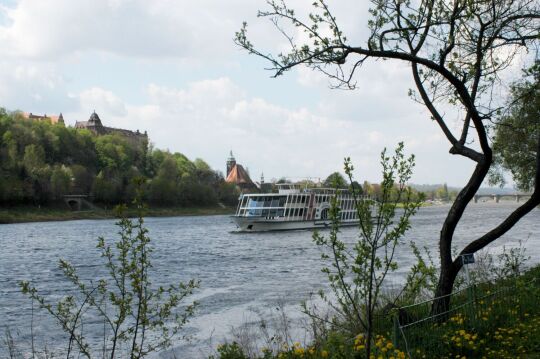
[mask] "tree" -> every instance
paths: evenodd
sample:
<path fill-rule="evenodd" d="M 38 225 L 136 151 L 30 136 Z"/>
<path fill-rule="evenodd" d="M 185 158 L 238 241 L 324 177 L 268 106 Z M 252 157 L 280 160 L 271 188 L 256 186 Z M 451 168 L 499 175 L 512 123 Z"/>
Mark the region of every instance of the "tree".
<path fill-rule="evenodd" d="M 335 172 L 331 174 L 323 181 L 323 186 L 330 188 L 345 188 L 349 187 L 343 175 L 338 172 Z"/>
<path fill-rule="evenodd" d="M 40 168 L 44 166 L 45 162 L 45 153 L 42 147 L 38 145 L 30 145 L 25 148 L 25 150 L 23 159 L 23 163 L 26 170 L 29 173 L 37 172 Z"/>
<path fill-rule="evenodd" d="M 532 190 L 535 185 L 535 175 L 536 169 L 535 162 L 538 155 L 538 143 L 540 139 L 540 59 L 533 66 L 525 71 L 522 81 L 516 82 L 511 89 L 511 96 L 506 112 L 496 124 L 493 144 L 495 169 L 491 174 L 491 183 L 505 185 L 504 176 L 502 170 L 509 170 L 518 189 L 527 192 Z"/>
<path fill-rule="evenodd" d="M 54 200 L 61 200 L 63 196 L 67 194 L 70 190 L 72 174 L 71 171 L 64 166 L 55 166 L 52 171 L 50 180 L 51 184 L 51 193 Z"/>
<path fill-rule="evenodd" d="M 187 299 L 199 285 L 199 281 L 192 279 L 188 281 L 167 285 L 154 285 L 151 280 L 153 272 L 151 257 L 153 250 L 143 216 L 143 206 L 140 201 L 142 194 L 139 187 L 134 203 L 138 212 L 137 219 L 131 220 L 124 215 L 126 206 L 117 207 L 119 218 L 117 223 L 119 238 L 114 241 L 98 238 L 97 245 L 106 275 L 94 281 L 85 281 L 79 277 L 75 266 L 62 258 L 59 262 L 59 268 L 64 276 L 73 286 L 75 290 L 70 290 L 54 305 L 33 285 L 26 280 L 19 283 L 23 293 L 38 303 L 39 307 L 52 316 L 69 336 L 66 354 L 66 358 L 80 357 L 123 358 L 142 358 L 171 346 L 172 341 L 193 314 L 198 302 L 186 303 Z M 86 327 L 102 323 L 103 335 L 102 342 L 87 337 Z M 138 180 L 138 185 L 143 184 Z"/>
<path fill-rule="evenodd" d="M 160 165 L 156 177 L 152 180 L 150 190 L 150 196 L 151 200 L 158 203 L 162 203 L 170 205 L 177 204 L 178 202 L 178 190 L 180 182 L 180 176 L 177 163 L 172 156 L 167 156 Z"/>
<path fill-rule="evenodd" d="M 382 178 L 380 201 L 363 200 L 353 185 L 351 191 L 359 221 L 359 233 L 357 242 L 348 244 L 339 239 L 340 213 L 337 196 L 332 197 L 330 210 L 331 230 L 327 237 L 316 232 L 313 236 L 315 243 L 324 249 L 322 256 L 327 265 L 321 270 L 327 274 L 337 305 L 333 305 L 334 298 L 329 298 L 321 291 L 321 298 L 334 307 L 341 322 L 355 325 L 350 329 L 351 334 L 366 333 L 356 338 L 365 350 L 365 358 L 373 357 L 372 348 L 374 329 L 374 315 L 380 303 L 380 296 L 387 274 L 396 270 L 398 265 L 394 258 L 395 251 L 403 236 L 410 228 L 410 217 L 415 214 L 420 204 L 420 200 L 413 200 L 413 190 L 406 185 L 411 176 L 414 165 L 414 156 L 405 157 L 403 143 L 400 143 L 392 156 L 388 155 L 385 148 L 381 154 Z M 348 157 L 345 161 L 345 171 L 349 180 L 349 184 L 353 182 L 353 165 Z M 396 219 L 397 204 L 401 204 L 403 209 Z"/>
<path fill-rule="evenodd" d="M 268 10 L 259 12 L 260 17 L 269 18 L 290 45 L 290 51 L 275 56 L 259 50 L 248 40 L 246 22 L 236 34 L 235 42 L 247 51 L 268 60 L 276 77 L 299 65 L 305 65 L 328 75 L 334 86 L 349 89 L 355 89 L 355 74 L 368 59 L 389 59 L 409 63 L 417 90 L 410 90 L 410 95 L 425 106 L 450 143 L 450 154 L 466 157 L 476 164 L 468 182 L 458 194 L 449 211 L 440 232 L 439 247 L 441 267 L 435 296 L 444 298 L 435 302 L 433 310 L 437 312 L 447 310 L 455 279 L 462 266 L 460 255 L 478 251 L 502 236 L 540 202 L 540 157 L 536 156 L 535 183 L 533 195 L 496 227 L 465 245 L 455 258 L 452 254 L 452 246 L 455 230 L 465 210 L 486 177 L 494 161 L 487 129 L 499 109 L 493 95 L 503 83 L 502 76 L 516 57 L 520 57 L 530 48 L 540 45 L 540 3 L 536 0 L 494 0 L 488 1 L 448 0 L 372 0 L 371 19 L 367 22 L 371 33 L 365 45 L 351 44 L 324 0 L 315 0 L 313 12 L 307 19 L 301 18 L 284 1 L 270 0 Z M 295 37 L 288 28 L 282 27 L 283 21 L 304 32 L 307 36 Z M 463 123 L 458 134 L 449 124 L 453 116 Z M 453 107 L 453 111 L 447 111 L 449 105 Z M 478 146 L 469 145 L 473 140 Z M 307 39 L 302 43 L 296 39 Z"/>
<path fill-rule="evenodd" d="M 361 196 L 364 195 L 364 191 L 361 185 L 356 181 L 352 181 L 350 185 L 351 191 L 355 191 L 357 194 Z"/>

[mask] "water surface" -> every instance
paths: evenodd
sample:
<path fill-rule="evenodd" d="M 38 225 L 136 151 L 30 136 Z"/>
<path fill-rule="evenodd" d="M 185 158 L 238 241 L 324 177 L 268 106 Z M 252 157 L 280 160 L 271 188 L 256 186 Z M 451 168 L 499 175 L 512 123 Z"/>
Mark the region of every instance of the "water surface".
<path fill-rule="evenodd" d="M 234 225 L 227 216 L 148 218 L 147 223 L 154 248 L 152 260 L 154 265 L 153 280 L 154 284 L 168 284 L 195 278 L 201 280 L 201 287 L 193 297 L 201 303 L 195 316 L 185 330 L 195 336 L 190 344 L 179 343 L 174 349 L 178 358 L 202 356 L 227 336 L 231 328 L 253 318 L 253 312 L 275 307 L 277 301 L 282 301 L 293 311 L 298 311 L 298 304 L 313 292 L 327 288 L 325 277 L 321 272 L 320 250 L 313 244 L 310 231 L 241 234 L 233 233 Z M 30 331 L 31 302 L 20 293 L 16 283 L 21 280 L 28 280 L 36 284 L 42 294 L 58 299 L 69 287 L 56 265 L 61 257 L 75 264 L 82 278 L 95 279 L 103 274 L 96 245 L 98 236 L 113 239 L 117 230 L 113 220 L 81 220 L 77 221 L 0 225 L 0 329 L 11 328 L 20 344 L 27 345 Z M 463 244 L 478 237 L 495 226 L 516 207 L 516 202 L 470 204 L 456 232 L 456 248 L 462 248 Z M 492 252 L 500 252 L 503 246 L 516 246 L 519 240 L 524 241 L 533 262 L 540 262 L 540 209 L 535 209 L 502 238 L 488 248 Z M 423 207 L 413 219 L 413 228 L 407 233 L 407 239 L 412 239 L 422 246 L 428 246 L 437 258 L 437 240 L 448 206 Z M 33 322 L 38 344 L 53 348 L 67 341 L 54 322 L 41 312 L 35 312 Z M 409 249 L 403 246 L 396 255 L 400 268 L 393 276 L 394 283 L 400 281 L 414 261 Z M 348 241 L 354 241 L 358 232 L 353 228 L 343 228 L 341 237 Z M 100 333 L 94 331 L 87 334 L 99 337 Z M 0 342 L 0 357 L 5 346 Z M 170 352 L 161 355 L 170 358 Z"/>

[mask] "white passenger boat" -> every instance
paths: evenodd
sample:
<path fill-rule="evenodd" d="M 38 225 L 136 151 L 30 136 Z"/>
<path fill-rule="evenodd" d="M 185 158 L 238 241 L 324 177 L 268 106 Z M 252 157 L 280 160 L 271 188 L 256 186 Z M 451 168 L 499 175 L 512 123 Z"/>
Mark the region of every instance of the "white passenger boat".
<path fill-rule="evenodd" d="M 359 223 L 352 193 L 347 190 L 324 188 L 304 188 L 299 184 L 278 184 L 278 193 L 252 194 L 244 194 L 240 196 L 236 213 L 232 218 L 241 232 L 252 232 L 286 230 L 323 228 L 328 227 L 331 223 L 329 216 L 330 204 L 331 199 L 336 195 L 341 217 L 341 226 L 354 225 Z M 358 200 L 365 200 L 364 196 Z"/>

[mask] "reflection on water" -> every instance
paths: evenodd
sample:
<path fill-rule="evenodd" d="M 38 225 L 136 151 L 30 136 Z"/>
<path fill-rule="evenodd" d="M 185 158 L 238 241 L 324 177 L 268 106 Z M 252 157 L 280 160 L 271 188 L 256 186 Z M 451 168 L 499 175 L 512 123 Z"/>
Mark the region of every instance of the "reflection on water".
<path fill-rule="evenodd" d="M 292 308 L 298 308 L 298 304 L 313 292 L 325 287 L 325 276 L 321 273 L 320 252 L 311 239 L 311 231 L 234 234 L 234 225 L 227 216 L 148 218 L 147 223 L 155 250 L 152 259 L 154 265 L 153 284 L 166 284 L 194 278 L 201 280 L 201 289 L 192 297 L 201 303 L 197 313 L 186 329 L 195 335 L 192 344 L 175 347 L 180 355 L 198 356 L 210 346 L 208 338 L 212 335 L 214 347 L 232 326 L 237 326 L 250 317 L 252 309 L 270 308 L 281 298 Z M 100 236 L 111 239 L 117 231 L 112 220 L 83 220 L 79 221 L 0 225 L 0 329 L 7 327 L 20 332 L 20 340 L 28 339 L 31 303 L 18 290 L 17 281 L 29 280 L 36 284 L 43 294 L 58 298 L 68 287 L 56 265 L 61 257 L 75 264 L 82 278 L 93 279 L 104 273 L 97 260 L 96 239 Z M 457 229 L 455 243 L 458 248 L 494 227 L 518 205 L 502 202 L 470 205 Z M 428 246 L 436 258 L 438 234 L 449 207 L 423 207 L 413 219 L 413 227 L 406 236 L 422 246 Z M 490 247 L 490 251 L 500 251 L 503 245 L 517 245 L 518 240 L 526 240 L 527 254 L 540 263 L 540 210 L 536 209 L 500 240 Z M 53 322 L 40 312 L 34 314 L 34 331 L 50 348 L 65 341 Z M 415 260 L 406 246 L 396 253 L 400 269 L 392 276 L 397 283 Z M 342 235 L 346 241 L 354 241 L 357 235 L 355 228 L 343 228 Z"/>

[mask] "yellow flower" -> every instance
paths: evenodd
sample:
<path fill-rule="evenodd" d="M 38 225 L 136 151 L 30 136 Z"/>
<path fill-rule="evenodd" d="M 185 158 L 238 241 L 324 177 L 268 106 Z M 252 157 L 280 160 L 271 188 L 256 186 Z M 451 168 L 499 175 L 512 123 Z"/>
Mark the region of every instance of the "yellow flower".
<path fill-rule="evenodd" d="M 305 351 L 304 348 L 300 347 L 295 347 L 294 352 L 294 354 L 301 356 L 303 356 Z"/>
<path fill-rule="evenodd" d="M 322 358 L 327 358 L 329 354 L 328 353 L 326 350 L 322 350 L 321 355 Z"/>

